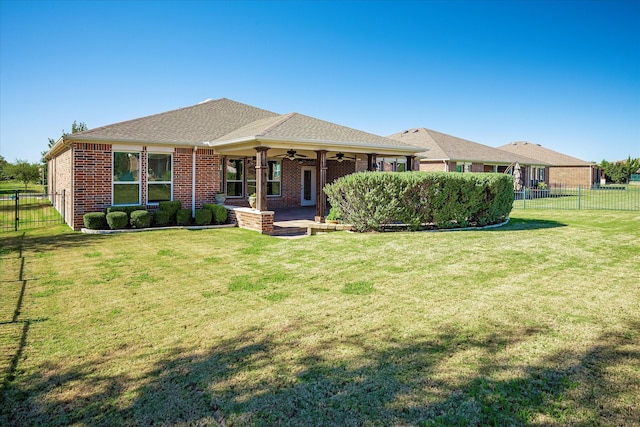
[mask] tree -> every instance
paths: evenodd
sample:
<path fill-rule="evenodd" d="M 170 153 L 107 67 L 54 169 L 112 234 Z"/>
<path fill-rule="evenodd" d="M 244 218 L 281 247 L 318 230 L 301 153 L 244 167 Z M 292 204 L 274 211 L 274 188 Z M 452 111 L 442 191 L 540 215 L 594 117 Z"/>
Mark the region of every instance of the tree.
<path fill-rule="evenodd" d="M 611 181 L 615 183 L 625 183 L 629 182 L 630 176 L 640 168 L 640 158 L 632 158 L 629 156 L 627 160 L 615 162 L 611 163 L 605 160 L 601 162 L 600 166 L 604 171 L 606 177 Z"/>
<path fill-rule="evenodd" d="M 84 131 L 89 130 L 84 122 L 76 123 L 75 119 L 73 123 L 72 122 L 71 132 L 72 134 L 75 133 Z M 64 136 L 64 132 L 63 130 L 63 134 Z"/>
<path fill-rule="evenodd" d="M 74 120 L 71 126 L 71 134 L 88 130 L 87 125 L 83 122 L 78 123 Z M 57 141 L 51 138 L 48 138 L 48 145 L 47 150 L 41 152 L 41 162 L 46 166 L 47 162 L 45 158 L 46 153 L 52 149 L 56 142 Z M 63 128 L 62 132 L 62 136 L 68 135 Z"/>
<path fill-rule="evenodd" d="M 15 179 L 25 184 L 25 190 L 26 192 L 29 182 L 38 182 L 40 178 L 40 170 L 41 166 L 35 163 L 31 164 L 24 160 L 17 160 L 15 164 L 10 165 L 9 170 L 10 175 Z"/>
<path fill-rule="evenodd" d="M 9 164 L 1 154 L 0 157 L 0 180 L 8 179 L 7 178 L 5 175 L 5 170 L 8 166 Z"/>

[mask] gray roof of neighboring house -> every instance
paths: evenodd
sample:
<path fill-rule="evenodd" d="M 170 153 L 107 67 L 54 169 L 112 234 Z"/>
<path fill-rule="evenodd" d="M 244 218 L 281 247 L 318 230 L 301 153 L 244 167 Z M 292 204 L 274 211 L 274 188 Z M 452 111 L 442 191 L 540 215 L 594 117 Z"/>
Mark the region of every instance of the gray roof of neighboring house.
<path fill-rule="evenodd" d="M 199 145 L 205 143 L 211 146 L 228 146 L 240 141 L 265 140 L 277 140 L 306 142 L 317 141 L 319 146 L 337 144 L 348 146 L 384 147 L 412 154 L 418 151 L 412 145 L 380 136 L 295 113 L 282 115 L 223 98 L 216 100 L 208 100 L 192 106 L 118 123 L 64 136 L 65 141 L 85 141 L 137 143 Z"/>
<path fill-rule="evenodd" d="M 523 141 L 517 141 L 498 147 L 498 149 L 522 155 L 545 162 L 553 166 L 583 166 L 592 165 L 592 163 L 543 147 L 541 145 Z"/>
<path fill-rule="evenodd" d="M 488 163 L 503 163 L 510 164 L 514 162 L 518 162 L 524 164 L 545 165 L 547 163 L 527 156 L 507 152 L 488 146 L 463 139 L 425 128 L 416 128 L 390 135 L 388 138 L 394 139 L 426 149 L 426 150 L 417 154 L 420 158 L 431 160 L 474 161 Z"/>

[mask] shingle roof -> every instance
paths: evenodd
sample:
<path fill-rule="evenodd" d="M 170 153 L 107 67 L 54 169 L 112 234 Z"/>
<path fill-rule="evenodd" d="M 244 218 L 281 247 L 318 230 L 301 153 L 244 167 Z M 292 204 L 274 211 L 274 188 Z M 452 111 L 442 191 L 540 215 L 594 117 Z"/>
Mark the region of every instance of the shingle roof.
<path fill-rule="evenodd" d="M 272 117 L 256 121 L 219 138 L 215 142 L 231 141 L 238 139 L 260 138 L 267 139 L 272 138 L 277 139 L 356 144 L 373 146 L 396 147 L 406 149 L 415 147 L 410 144 L 333 123 L 297 113 L 290 113 L 277 117 Z"/>
<path fill-rule="evenodd" d="M 360 145 L 391 148 L 412 154 L 416 151 L 414 146 L 398 141 L 296 113 L 282 115 L 223 98 L 218 100 L 208 100 L 196 105 L 97 128 L 65 136 L 65 140 L 92 141 L 110 141 L 139 143 L 200 145 L 204 142 L 213 145 L 268 138 L 296 141 L 315 141 L 326 144 Z"/>
<path fill-rule="evenodd" d="M 198 144 L 204 141 L 214 140 L 239 128 L 255 121 L 267 118 L 280 117 L 276 113 L 254 107 L 227 99 L 223 99 L 205 101 L 196 105 L 140 118 L 101 127 L 69 135 L 66 139 L 77 140 L 92 140 L 134 142 L 144 142 L 180 144 Z"/>
<path fill-rule="evenodd" d="M 541 146 L 542 145 L 521 141 L 517 142 L 513 142 L 496 148 L 501 150 L 522 155 L 545 162 L 553 166 L 582 166 L 591 165 L 591 163 Z"/>
<path fill-rule="evenodd" d="M 427 150 L 418 154 L 422 159 L 438 160 L 504 163 L 509 164 L 515 162 L 526 164 L 544 165 L 546 162 L 536 160 L 527 156 L 511 153 L 481 144 L 425 128 L 416 128 L 390 135 L 389 138 L 399 140 Z"/>

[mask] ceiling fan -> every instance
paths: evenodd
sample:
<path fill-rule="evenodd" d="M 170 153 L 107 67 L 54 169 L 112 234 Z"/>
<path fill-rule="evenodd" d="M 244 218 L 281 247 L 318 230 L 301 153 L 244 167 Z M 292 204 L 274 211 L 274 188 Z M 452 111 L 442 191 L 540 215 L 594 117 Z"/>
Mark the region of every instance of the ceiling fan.
<path fill-rule="evenodd" d="M 339 152 L 333 157 L 329 159 L 331 160 L 335 160 L 339 162 L 341 162 L 345 160 L 351 161 L 355 161 L 355 157 L 349 157 L 344 154 L 345 153 Z"/>
<path fill-rule="evenodd" d="M 308 156 L 302 154 L 298 154 L 295 150 L 291 149 L 286 152 L 286 154 L 279 155 L 274 157 L 280 157 L 287 158 L 292 161 L 297 159 L 300 158 L 307 158 Z"/>

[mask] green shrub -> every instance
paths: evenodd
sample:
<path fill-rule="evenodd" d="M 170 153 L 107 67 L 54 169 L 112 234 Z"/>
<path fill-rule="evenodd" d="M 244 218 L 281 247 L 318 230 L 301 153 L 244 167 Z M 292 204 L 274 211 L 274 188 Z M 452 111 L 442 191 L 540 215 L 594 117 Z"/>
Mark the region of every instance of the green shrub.
<path fill-rule="evenodd" d="M 136 205 L 138 206 L 112 206 L 108 207 L 106 211 L 107 213 L 114 212 L 125 212 L 130 217 L 131 213 L 138 210 L 145 210 L 145 206 Z"/>
<path fill-rule="evenodd" d="M 203 208 L 201 209 L 197 209 L 195 212 L 195 224 L 198 225 L 208 225 L 212 223 L 212 220 L 213 216 L 212 211 L 208 209 Z"/>
<path fill-rule="evenodd" d="M 150 227 L 151 221 L 151 215 L 149 211 L 145 210 L 137 210 L 130 213 L 130 223 L 132 227 L 140 229 L 141 228 L 146 228 Z"/>
<path fill-rule="evenodd" d="M 176 215 L 177 225 L 182 226 L 190 225 L 192 220 L 191 211 L 190 209 L 179 209 Z"/>
<path fill-rule="evenodd" d="M 127 213 L 119 211 L 113 211 L 115 212 L 110 212 L 106 214 L 106 220 L 110 228 L 114 230 L 127 228 L 129 221 Z"/>
<path fill-rule="evenodd" d="M 159 211 L 168 211 L 170 214 L 170 224 L 172 225 L 177 223 L 177 213 L 182 207 L 182 201 L 162 201 L 158 203 Z"/>
<path fill-rule="evenodd" d="M 207 209 L 211 211 L 213 216 L 212 220 L 214 224 L 222 224 L 226 223 L 228 214 L 227 210 L 223 205 L 215 204 L 204 204 L 202 209 Z"/>
<path fill-rule="evenodd" d="M 433 228 L 450 228 L 472 226 L 482 226 L 503 221 L 511 211 L 513 200 L 513 181 L 509 175 L 480 173 L 464 174 L 425 172 L 400 173 L 369 172 L 347 175 L 324 188 L 331 204 L 339 213 L 344 221 L 353 225 L 358 231 L 381 230 L 385 224 L 400 223 L 409 225 L 410 229 Z"/>
<path fill-rule="evenodd" d="M 153 224 L 158 227 L 163 227 L 168 226 L 172 224 L 172 215 L 171 211 L 165 210 L 157 210 L 153 215 Z"/>
<path fill-rule="evenodd" d="M 95 212 L 91 213 L 83 214 L 84 227 L 88 229 L 95 230 L 103 230 L 108 229 L 108 225 L 106 219 L 106 214 L 103 212 Z"/>

